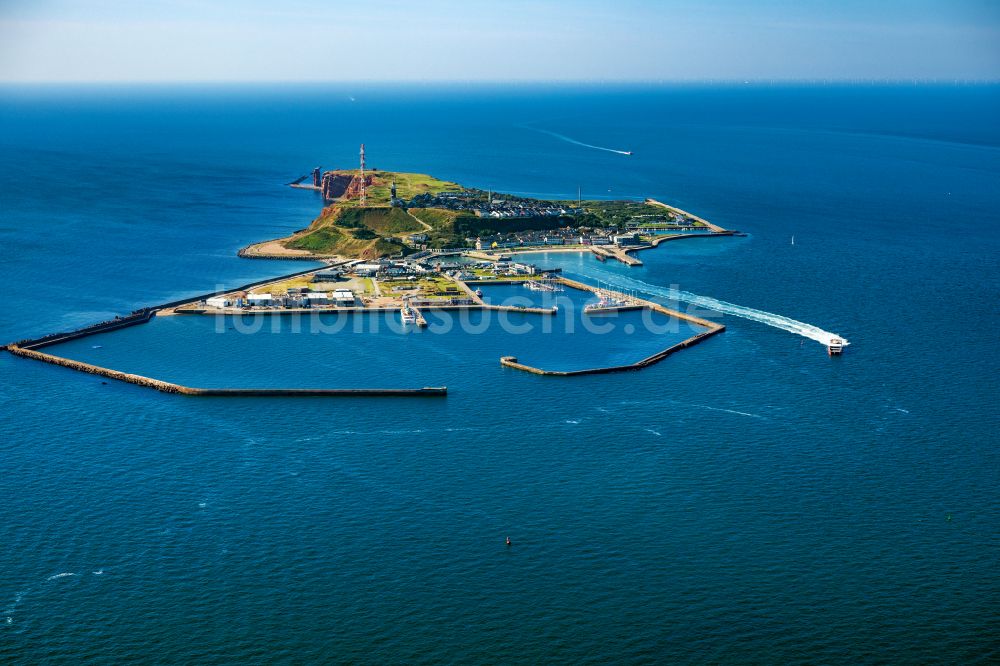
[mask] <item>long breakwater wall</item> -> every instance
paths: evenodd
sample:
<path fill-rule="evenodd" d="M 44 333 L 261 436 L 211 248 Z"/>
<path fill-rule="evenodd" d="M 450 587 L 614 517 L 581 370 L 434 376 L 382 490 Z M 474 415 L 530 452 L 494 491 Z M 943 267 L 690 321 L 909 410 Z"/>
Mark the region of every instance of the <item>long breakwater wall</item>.
<path fill-rule="evenodd" d="M 192 396 L 215 397 L 270 397 L 289 396 L 308 397 L 330 396 L 347 397 L 353 396 L 364 397 L 382 396 L 411 397 L 427 397 L 446 396 L 447 387 L 426 387 L 415 389 L 367 389 L 279 388 L 199 388 L 186 386 L 140 375 L 123 372 L 21 347 L 14 343 L 6 348 L 13 355 L 49 363 L 78 371 L 157 390 L 166 393 Z"/>
<path fill-rule="evenodd" d="M 725 330 L 725 326 L 705 319 L 670 309 L 650 301 L 643 301 L 642 307 L 657 311 L 672 317 L 685 320 L 707 329 L 667 348 L 631 364 L 601 367 L 570 371 L 560 371 L 546 370 L 519 362 L 516 356 L 502 356 L 500 362 L 502 366 L 535 374 L 549 376 L 577 376 L 641 370 L 659 362 L 679 351 L 693 346 Z M 558 281 L 572 288 L 595 292 L 595 287 L 566 278 L 559 278 Z"/>
<path fill-rule="evenodd" d="M 149 388 L 166 393 L 192 396 L 237 397 L 313 396 L 364 397 L 438 397 L 447 395 L 447 387 L 425 387 L 414 389 L 387 389 L 265 388 L 202 388 L 190 387 L 136 374 L 127 373 L 39 351 L 41 348 L 149 322 L 158 310 L 177 307 L 199 301 L 210 296 L 245 290 L 268 283 L 314 272 L 323 268 L 312 268 L 284 276 L 256 281 L 239 287 L 181 299 L 153 307 L 142 308 L 127 315 L 70 331 L 51 334 L 39 338 L 24 340 L 6 345 L 6 350 L 14 356 L 43 362 L 90 374 Z"/>

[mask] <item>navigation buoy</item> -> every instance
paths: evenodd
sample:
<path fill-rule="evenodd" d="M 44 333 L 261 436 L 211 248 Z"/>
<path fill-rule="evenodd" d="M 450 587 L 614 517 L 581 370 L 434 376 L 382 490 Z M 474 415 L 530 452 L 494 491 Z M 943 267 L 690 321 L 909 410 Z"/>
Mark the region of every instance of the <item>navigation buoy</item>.
<path fill-rule="evenodd" d="M 512 545 L 510 537 L 508 537 L 510 536 L 506 537 L 506 544 L 507 546 L 511 546 Z"/>

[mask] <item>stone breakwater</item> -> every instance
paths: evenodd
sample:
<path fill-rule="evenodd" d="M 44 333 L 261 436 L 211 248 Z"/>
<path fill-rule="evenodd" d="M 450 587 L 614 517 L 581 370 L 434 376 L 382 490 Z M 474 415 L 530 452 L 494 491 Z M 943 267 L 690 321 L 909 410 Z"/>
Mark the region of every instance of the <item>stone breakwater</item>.
<path fill-rule="evenodd" d="M 502 366 L 540 375 L 551 376 L 578 376 L 640 370 L 659 362 L 678 351 L 691 347 L 725 330 L 725 326 L 717 323 L 667 308 L 651 301 L 642 301 L 638 307 L 647 308 L 689 322 L 708 329 L 652 355 L 631 364 L 593 368 L 571 371 L 552 371 L 521 363 L 513 356 L 501 357 L 500 362 Z M 556 281 L 572 288 L 597 293 L 597 289 L 589 285 L 566 278 L 560 278 Z"/>
<path fill-rule="evenodd" d="M 69 332 L 54 333 L 39 338 L 19 341 L 8 346 L 9 351 L 14 346 L 26 350 L 32 350 L 81 338 L 100 333 L 146 323 L 151 320 L 158 308 L 143 308 L 128 315 L 101 322 Z"/>
<path fill-rule="evenodd" d="M 313 268 L 283 276 L 261 280 L 239 287 L 169 302 L 158 306 L 139 309 L 126 316 L 117 317 L 72 331 L 49 334 L 39 338 L 23 340 L 6 345 L 5 349 L 14 356 L 39 361 L 106 378 L 129 383 L 167 393 L 193 396 L 236 397 L 313 396 L 422 397 L 447 395 L 447 387 L 425 387 L 414 389 L 338 389 L 316 388 L 200 388 L 190 387 L 140 375 L 123 372 L 39 351 L 45 347 L 127 327 L 147 323 L 160 311 L 196 302 L 210 296 L 245 290 L 279 280 L 315 272 L 321 268 Z"/>
<path fill-rule="evenodd" d="M 154 389 L 162 392 L 176 394 L 192 394 L 193 389 L 179 385 L 143 376 L 118 371 L 61 357 L 12 344 L 7 347 L 8 351 L 13 355 L 40 361 L 90 374 L 96 375 Z"/>
<path fill-rule="evenodd" d="M 193 396 L 212 397 L 283 397 L 287 396 L 308 397 L 332 396 L 347 397 L 355 396 L 360 397 L 427 397 L 446 396 L 447 387 L 426 387 L 415 389 L 343 389 L 297 388 L 290 389 L 276 388 L 198 388 L 181 385 L 140 375 L 127 373 L 21 347 L 16 344 L 10 344 L 7 348 L 10 353 L 16 356 L 40 361 L 95 375 L 152 389 L 165 393 Z"/>

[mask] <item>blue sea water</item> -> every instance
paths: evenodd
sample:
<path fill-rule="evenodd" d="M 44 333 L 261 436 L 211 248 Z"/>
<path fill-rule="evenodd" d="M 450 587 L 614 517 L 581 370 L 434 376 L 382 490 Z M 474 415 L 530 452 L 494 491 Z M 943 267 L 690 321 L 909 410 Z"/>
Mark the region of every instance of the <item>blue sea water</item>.
<path fill-rule="evenodd" d="M 320 208 L 315 195 L 282 186 L 315 166 L 352 167 L 362 140 L 375 167 L 428 172 L 469 185 L 540 196 L 657 197 L 749 235 L 745 238 L 681 240 L 644 253 L 639 268 L 554 252 L 533 259 L 584 281 L 609 283 L 670 304 L 678 292 L 724 301 L 834 331 L 852 342 L 843 357 L 830 360 L 817 342 L 759 321 L 718 314 L 727 331 L 642 372 L 571 378 L 540 377 L 500 367 L 500 354 L 558 370 L 636 360 L 681 337 L 555 331 L 513 335 L 494 323 L 476 333 L 394 332 L 387 319 L 378 333 L 273 331 L 239 334 L 233 321 L 177 317 L 63 346 L 66 355 L 203 386 L 447 386 L 447 399 L 182 399 L 0 354 L 0 660 L 7 662 L 584 662 L 995 662 L 1000 614 L 997 299 L 1000 280 L 1000 87 L 373 87 L 313 86 L 270 88 L 0 88 L 0 268 L 5 286 L 0 335 L 5 342 L 96 321 L 140 307 L 303 268 L 303 263 L 239 260 L 238 247 L 303 228 Z"/>

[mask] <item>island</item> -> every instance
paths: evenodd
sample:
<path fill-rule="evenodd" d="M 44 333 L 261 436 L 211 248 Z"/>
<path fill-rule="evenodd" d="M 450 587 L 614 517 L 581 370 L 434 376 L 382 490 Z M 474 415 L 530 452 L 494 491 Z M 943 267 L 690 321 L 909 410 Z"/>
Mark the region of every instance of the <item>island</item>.
<path fill-rule="evenodd" d="M 355 169 L 314 172 L 312 186 L 294 180 L 289 186 L 320 192 L 324 202 L 322 212 L 309 226 L 286 237 L 253 244 L 239 251 L 240 256 L 251 258 L 293 259 L 400 258 L 424 250 L 463 250 L 519 252 L 562 250 L 591 251 L 603 258 L 614 257 L 630 265 L 640 265 L 630 254 L 670 240 L 700 234 L 733 235 L 739 232 L 726 230 L 690 213 L 655 200 L 544 200 L 466 187 L 425 174 Z"/>
<path fill-rule="evenodd" d="M 288 236 L 250 245 L 237 253 L 249 259 L 297 259 L 320 262 L 319 266 L 233 288 L 149 307 L 77 330 L 7 344 L 11 354 L 176 394 L 198 396 L 446 396 L 447 387 L 387 389 L 271 388 L 192 388 L 64 358 L 41 349 L 71 340 L 148 322 L 154 317 L 185 315 L 248 316 L 397 313 L 402 326 L 427 327 L 423 311 L 473 309 L 509 311 L 540 316 L 559 316 L 559 308 L 495 304 L 484 301 L 482 289 L 490 285 L 521 285 L 530 291 L 551 292 L 569 289 L 588 292 L 597 299 L 584 307 L 581 315 L 596 317 L 626 310 L 646 309 L 693 324 L 693 335 L 650 356 L 622 365 L 565 371 L 548 370 L 520 363 L 515 356 L 500 357 L 502 367 L 548 376 L 576 376 L 643 369 L 724 330 L 723 326 L 608 287 L 601 288 L 561 277 L 560 271 L 517 260 L 517 254 L 532 252 L 587 252 L 599 261 L 616 260 L 633 267 L 642 263 L 634 254 L 673 240 L 739 235 L 676 207 L 654 200 L 544 200 L 467 187 L 424 174 L 366 169 L 363 144 L 359 169 L 315 170 L 287 184 L 293 188 L 316 191 L 323 198 L 322 210 L 309 226 Z"/>

